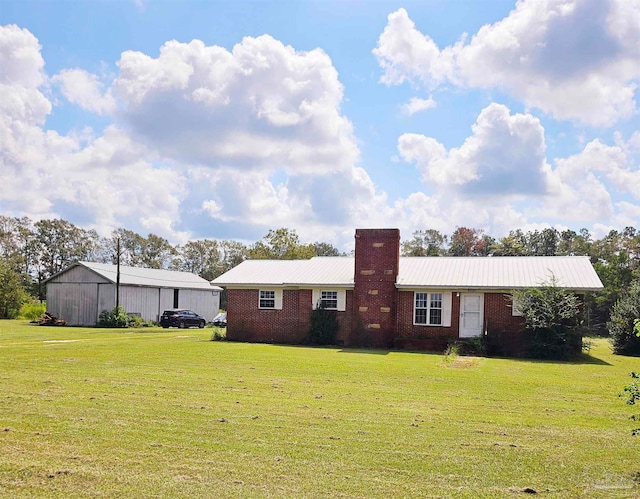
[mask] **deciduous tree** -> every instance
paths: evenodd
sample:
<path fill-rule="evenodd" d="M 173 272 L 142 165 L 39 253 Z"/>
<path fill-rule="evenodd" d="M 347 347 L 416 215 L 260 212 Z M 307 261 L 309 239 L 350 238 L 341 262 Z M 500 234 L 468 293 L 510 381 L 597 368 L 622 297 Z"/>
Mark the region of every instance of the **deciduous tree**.
<path fill-rule="evenodd" d="M 402 242 L 401 247 L 402 256 L 416 256 L 420 257 L 427 256 L 444 256 L 447 252 L 447 236 L 434 229 L 427 229 L 425 230 L 419 230 L 414 232 L 411 239 L 406 241 Z"/>
<path fill-rule="evenodd" d="M 229 270 L 248 258 L 249 258 L 249 250 L 245 245 L 237 241 L 228 240 L 224 240 L 219 242 L 220 251 L 222 252 L 222 261 L 223 265 L 220 271 L 219 275 Z"/>
<path fill-rule="evenodd" d="M 255 243 L 249 249 L 250 258 L 255 259 L 308 259 L 315 256 L 315 249 L 313 244 L 304 245 L 300 244 L 299 237 L 295 230 L 291 230 L 286 228 L 281 228 L 276 230 L 269 230 L 268 234 L 264 236 L 262 240 Z"/>
<path fill-rule="evenodd" d="M 449 253 L 453 256 L 488 256 L 495 241 L 492 237 L 485 235 L 483 229 L 475 229 L 464 227 L 458 227 L 451 236 L 450 240 Z"/>
<path fill-rule="evenodd" d="M 526 254 L 533 256 L 553 256 L 557 254 L 558 246 L 560 238 L 558 231 L 553 228 L 546 228 L 541 231 L 536 230 L 527 234 L 527 250 Z"/>
<path fill-rule="evenodd" d="M 9 262 L 4 258 L 0 258 L 0 318 L 11 318 L 16 316 L 23 303 L 28 299 L 28 295 L 23 286 L 22 278 L 15 270 Z"/>
<path fill-rule="evenodd" d="M 514 231 L 510 231 L 508 235 L 498 240 L 494 245 L 492 254 L 495 256 L 522 256 L 527 255 L 527 242 L 526 237 L 522 230 L 519 229 Z"/>
<path fill-rule="evenodd" d="M 35 266 L 38 295 L 39 299 L 44 300 L 44 288 L 42 284 L 44 280 L 59 272 L 72 263 L 83 260 L 94 261 L 99 239 L 98 234 L 93 230 L 87 230 L 79 228 L 72 223 L 61 219 L 53 220 L 39 220 L 34 225 L 34 238 L 27 243 L 30 247 L 29 251 L 37 256 Z"/>
<path fill-rule="evenodd" d="M 176 254 L 176 249 L 165 239 L 154 234 L 149 234 L 146 238 L 135 232 L 123 228 L 113 231 L 111 236 L 103 241 L 103 251 L 102 260 L 108 263 L 116 264 L 117 260 L 117 248 L 119 239 L 120 257 L 120 264 L 130 266 L 137 267 L 163 269 L 169 268 L 173 258 Z"/>
<path fill-rule="evenodd" d="M 341 256 L 340 251 L 330 243 L 322 242 L 315 242 L 313 244 L 315 256 Z"/>
<path fill-rule="evenodd" d="M 210 281 L 220 274 L 224 265 L 221 252 L 218 241 L 214 240 L 207 239 L 203 240 L 189 241 L 184 245 L 177 248 L 177 257 L 172 260 L 171 269 L 194 273 L 205 279 Z"/>

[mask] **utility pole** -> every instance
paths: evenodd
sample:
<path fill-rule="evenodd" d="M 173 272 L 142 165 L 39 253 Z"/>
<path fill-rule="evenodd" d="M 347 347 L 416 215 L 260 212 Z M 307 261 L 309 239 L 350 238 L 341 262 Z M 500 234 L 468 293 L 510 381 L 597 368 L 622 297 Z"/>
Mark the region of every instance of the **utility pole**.
<path fill-rule="evenodd" d="M 116 304 L 115 302 L 116 311 L 119 307 L 119 302 L 120 280 L 120 240 L 119 236 L 116 240 L 116 262 L 117 266 L 116 285 Z"/>

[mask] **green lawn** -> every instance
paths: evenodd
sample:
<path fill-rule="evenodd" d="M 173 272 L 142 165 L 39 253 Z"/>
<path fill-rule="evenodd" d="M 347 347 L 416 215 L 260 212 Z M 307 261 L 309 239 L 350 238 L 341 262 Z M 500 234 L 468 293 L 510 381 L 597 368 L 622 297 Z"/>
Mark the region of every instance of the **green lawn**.
<path fill-rule="evenodd" d="M 599 339 L 581 363 L 569 363 L 459 357 L 448 361 L 437 354 L 277 346 L 208 341 L 212 330 L 176 329 L 113 330 L 39 327 L 16 321 L 0 321 L 0 497 L 500 497 L 527 496 L 527 487 L 549 497 L 640 497 L 640 437 L 630 436 L 632 408 L 618 397 L 632 370 L 640 371 L 640 359 L 612 356 L 606 341 Z"/>

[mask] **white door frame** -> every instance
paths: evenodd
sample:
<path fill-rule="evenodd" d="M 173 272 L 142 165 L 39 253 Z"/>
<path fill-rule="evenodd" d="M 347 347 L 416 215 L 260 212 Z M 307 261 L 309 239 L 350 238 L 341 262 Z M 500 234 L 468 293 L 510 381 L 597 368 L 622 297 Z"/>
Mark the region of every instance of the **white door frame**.
<path fill-rule="evenodd" d="M 460 293 L 460 310 L 459 333 L 460 338 L 476 337 L 481 335 L 483 331 L 484 317 L 484 294 L 480 292 L 468 293 Z M 479 298 L 476 300 L 466 300 L 466 298 L 473 298 L 475 297 Z"/>

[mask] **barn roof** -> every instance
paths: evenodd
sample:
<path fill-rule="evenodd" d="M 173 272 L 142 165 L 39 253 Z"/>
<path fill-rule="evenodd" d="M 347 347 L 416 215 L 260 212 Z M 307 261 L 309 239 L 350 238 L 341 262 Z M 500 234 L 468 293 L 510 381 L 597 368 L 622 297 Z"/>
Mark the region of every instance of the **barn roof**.
<path fill-rule="evenodd" d="M 401 257 L 396 287 L 401 288 L 502 289 L 516 289 L 534 287 L 555 282 L 558 286 L 578 291 L 600 290 L 603 286 L 588 258 L 581 256 L 550 256 L 546 257 Z M 281 286 L 317 287 L 321 286 L 354 287 L 354 257 L 315 257 L 309 260 L 247 260 L 212 281 L 216 285 L 230 287 Z"/>
<path fill-rule="evenodd" d="M 120 265 L 120 284 L 125 285 L 170 288 L 193 289 L 220 290 L 221 288 L 213 285 L 206 280 L 193 273 L 166 270 L 162 269 L 154 269 L 124 266 Z M 50 280 L 64 273 L 75 266 L 82 266 L 92 271 L 111 282 L 115 284 L 117 279 L 117 265 L 91 262 L 78 262 L 49 278 Z"/>

